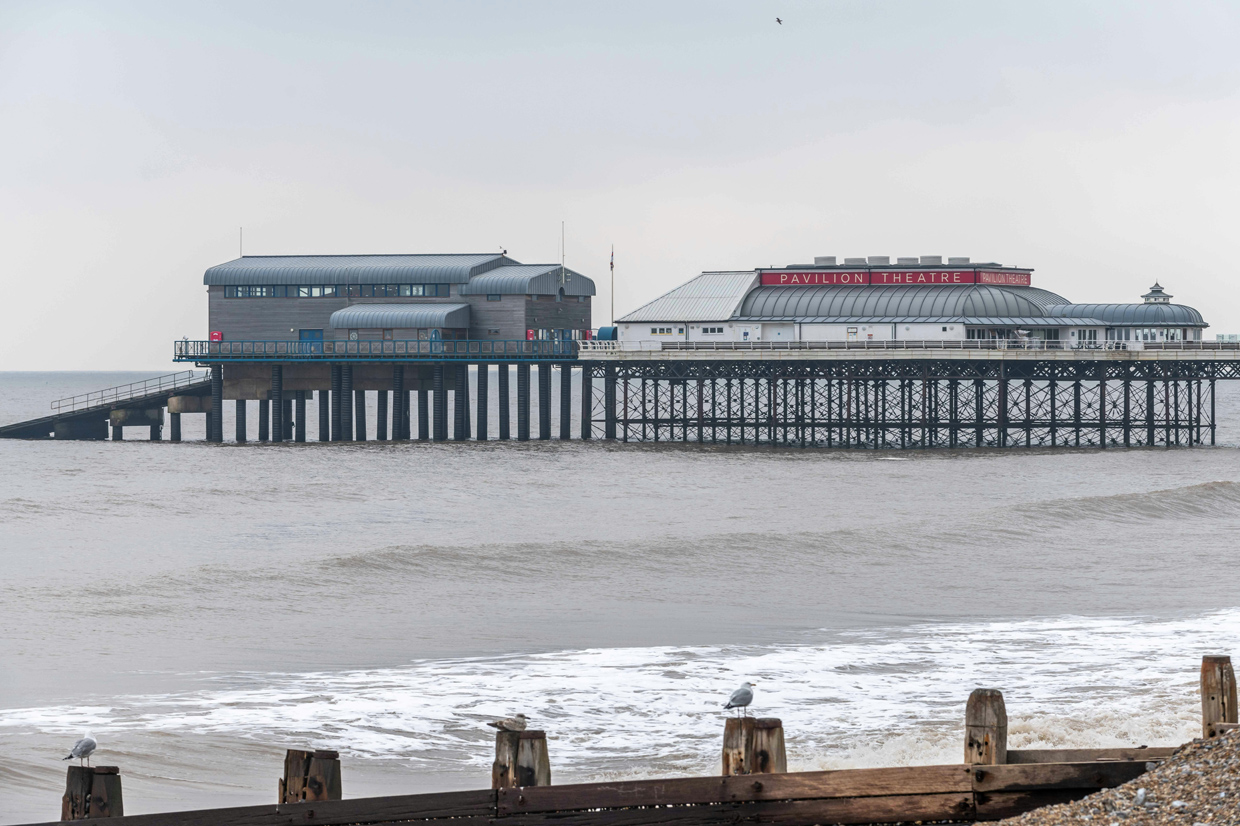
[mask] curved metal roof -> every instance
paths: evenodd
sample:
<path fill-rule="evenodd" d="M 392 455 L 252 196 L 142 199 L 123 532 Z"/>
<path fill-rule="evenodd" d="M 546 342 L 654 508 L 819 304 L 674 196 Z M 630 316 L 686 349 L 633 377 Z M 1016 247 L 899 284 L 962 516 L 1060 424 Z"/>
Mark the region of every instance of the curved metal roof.
<path fill-rule="evenodd" d="M 337 329 L 382 329 L 431 328 L 468 328 L 470 324 L 470 308 L 468 304 L 458 303 L 404 303 L 400 304 L 358 304 L 335 311 L 330 316 L 330 327 Z"/>
<path fill-rule="evenodd" d="M 469 283 L 460 289 L 460 295 L 505 294 L 517 294 L 532 295 L 541 294 L 554 295 L 562 286 L 566 296 L 595 296 L 595 286 L 592 280 L 570 269 L 564 269 L 565 281 L 560 283 L 560 265 L 518 265 L 512 264 L 496 268 L 470 279 Z"/>
<path fill-rule="evenodd" d="M 1045 290 L 1026 287 L 1005 287 L 985 285 L 937 286 L 896 285 L 892 286 L 786 286 L 760 287 L 748 293 L 735 317 L 739 319 L 768 320 L 792 320 L 860 318 L 903 320 L 961 320 L 967 318 L 1030 318 L 1046 316 L 1048 308 L 1069 303 L 1067 299 Z"/>
<path fill-rule="evenodd" d="M 503 255 L 492 253 L 479 254 L 431 254 L 292 256 L 247 256 L 209 268 L 204 275 L 204 285 L 357 284 L 423 283 L 467 283 L 470 278 L 504 265 L 518 263 Z"/>
<path fill-rule="evenodd" d="M 1111 326 L 1164 326 L 1207 327 L 1200 312 L 1193 308 L 1183 305 L 1155 303 L 1145 304 L 1111 304 L 1073 304 L 1050 308 L 1049 314 L 1057 318 L 1070 318 L 1089 317 L 1096 318 Z"/>

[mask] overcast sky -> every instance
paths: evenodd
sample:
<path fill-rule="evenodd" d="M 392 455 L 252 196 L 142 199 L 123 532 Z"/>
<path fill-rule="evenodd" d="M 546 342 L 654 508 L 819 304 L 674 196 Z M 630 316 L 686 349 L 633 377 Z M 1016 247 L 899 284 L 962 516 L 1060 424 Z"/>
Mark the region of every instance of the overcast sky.
<path fill-rule="evenodd" d="M 1201 308 L 1214 332 L 1240 332 L 1240 293 L 1236 288 L 1240 129 L 1240 4 L 1200 2 L 881 2 L 460 2 L 0 2 L 0 369 L 169 369 L 172 340 L 207 334 L 204 269 L 237 256 L 240 225 L 248 254 L 507 251 L 523 263 L 558 261 L 561 220 L 567 222 L 567 263 L 597 281 L 594 325 L 609 322 L 607 255 L 616 245 L 616 310 L 622 314 L 702 271 L 811 262 L 815 255 L 957 255 L 1035 268 L 1034 283 L 1078 301 L 1135 301 L 1157 279 L 1181 302 Z"/>

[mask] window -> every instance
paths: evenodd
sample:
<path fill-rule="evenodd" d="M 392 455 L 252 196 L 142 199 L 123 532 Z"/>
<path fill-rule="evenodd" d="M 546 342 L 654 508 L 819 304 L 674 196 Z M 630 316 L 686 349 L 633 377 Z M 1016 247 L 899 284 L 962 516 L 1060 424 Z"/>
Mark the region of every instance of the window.
<path fill-rule="evenodd" d="M 392 341 L 394 338 L 394 331 L 391 329 L 383 329 L 382 333 L 382 337 L 384 341 Z"/>
<path fill-rule="evenodd" d="M 284 297 L 285 288 L 281 286 L 229 286 L 225 287 L 225 298 L 251 298 Z"/>
<path fill-rule="evenodd" d="M 487 301 L 502 301 L 502 294 L 487 294 Z"/>
<path fill-rule="evenodd" d="M 723 327 L 702 327 L 702 333 L 708 335 L 717 334 L 721 334 L 724 332 Z"/>
<path fill-rule="evenodd" d="M 673 330 L 669 327 L 651 327 L 651 335 L 671 335 Z"/>
<path fill-rule="evenodd" d="M 583 295 L 579 296 L 577 296 L 577 302 L 580 303 L 585 303 L 588 297 Z"/>
<path fill-rule="evenodd" d="M 501 331 L 497 328 L 490 328 L 486 331 L 488 335 L 499 335 Z"/>
<path fill-rule="evenodd" d="M 682 327 L 678 327 L 676 331 L 678 335 L 683 335 L 684 333 L 684 328 Z"/>

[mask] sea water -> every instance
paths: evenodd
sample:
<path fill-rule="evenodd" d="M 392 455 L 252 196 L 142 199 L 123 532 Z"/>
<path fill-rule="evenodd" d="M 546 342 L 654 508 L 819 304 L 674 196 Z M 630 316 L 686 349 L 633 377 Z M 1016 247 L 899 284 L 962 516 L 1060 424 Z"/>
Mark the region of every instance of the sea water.
<path fill-rule="evenodd" d="M 94 762 L 122 766 L 127 813 L 272 802 L 285 747 L 338 748 L 347 796 L 486 787 L 494 746 L 487 720 L 521 711 L 548 734 L 555 782 L 717 772 L 724 699 L 743 679 L 757 683 L 754 713 L 784 719 L 791 769 L 957 762 L 963 751 L 963 703 L 974 686 L 1001 687 L 1008 702 L 1012 747 L 1178 744 L 1199 730 L 1196 673 L 1202 653 L 1240 653 L 1240 603 L 1232 585 L 1240 500 L 1240 388 L 1219 386 L 1220 447 L 1191 449 L 852 451 L 586 443 L 259 445 L 0 441 L 0 823 L 56 819 L 68 746 L 88 728 L 100 743 Z M 0 374 L 0 422 L 41 415 L 51 399 L 139 378 L 120 374 Z M 186 438 L 201 439 L 201 416 L 187 416 Z"/>

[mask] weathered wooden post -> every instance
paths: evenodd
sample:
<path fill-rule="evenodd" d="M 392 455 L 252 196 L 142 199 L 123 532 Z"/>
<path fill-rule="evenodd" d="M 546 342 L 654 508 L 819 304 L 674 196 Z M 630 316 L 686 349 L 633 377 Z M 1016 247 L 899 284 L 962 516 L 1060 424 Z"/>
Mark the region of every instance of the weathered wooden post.
<path fill-rule="evenodd" d="M 69 766 L 65 793 L 62 799 L 61 821 L 123 816 L 123 801 L 119 768 L 114 766 Z"/>
<path fill-rule="evenodd" d="M 998 689 L 975 689 L 970 695 L 966 709 L 965 757 L 965 764 L 1000 765 L 1007 763 L 1007 734 L 1008 722 L 1003 695 Z"/>
<path fill-rule="evenodd" d="M 342 799 L 341 784 L 341 770 L 338 752 L 330 750 L 310 751 L 287 749 L 283 777 L 279 782 L 278 803 L 283 804 Z"/>
<path fill-rule="evenodd" d="M 1238 723 L 1237 686 L 1230 655 L 1203 656 L 1200 675 L 1200 685 L 1202 709 L 1203 737 L 1208 739 L 1219 736 L 1228 724 Z"/>
<path fill-rule="evenodd" d="M 730 717 L 726 720 L 722 756 L 722 772 L 723 776 L 776 773 L 787 773 L 787 767 L 782 720 L 775 718 Z"/>
<path fill-rule="evenodd" d="M 492 770 L 492 789 L 532 786 L 547 786 L 552 785 L 548 751 L 545 732 L 540 730 L 510 731 L 501 730 L 496 733 L 496 756 Z"/>

